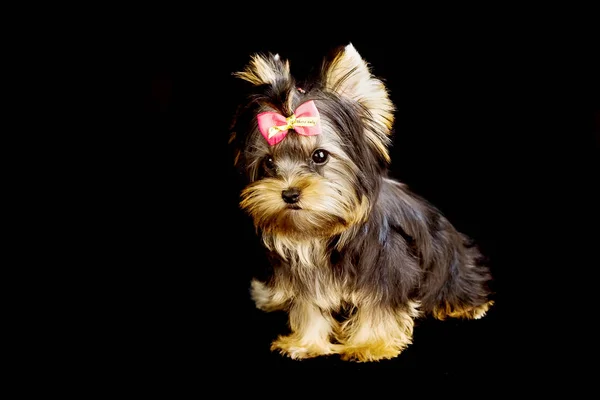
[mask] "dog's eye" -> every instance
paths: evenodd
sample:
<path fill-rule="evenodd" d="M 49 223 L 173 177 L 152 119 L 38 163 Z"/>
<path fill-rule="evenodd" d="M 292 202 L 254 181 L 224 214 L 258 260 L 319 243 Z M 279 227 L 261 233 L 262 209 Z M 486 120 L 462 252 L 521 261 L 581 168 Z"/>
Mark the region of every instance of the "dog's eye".
<path fill-rule="evenodd" d="M 266 170 L 270 172 L 274 171 L 276 167 L 275 164 L 273 157 L 269 156 L 268 156 L 264 158 L 263 163 L 264 166 Z"/>
<path fill-rule="evenodd" d="M 328 160 L 329 154 L 330 153 L 323 149 L 318 149 L 313 152 L 312 156 L 312 160 L 317 164 L 322 164 L 326 162 Z"/>

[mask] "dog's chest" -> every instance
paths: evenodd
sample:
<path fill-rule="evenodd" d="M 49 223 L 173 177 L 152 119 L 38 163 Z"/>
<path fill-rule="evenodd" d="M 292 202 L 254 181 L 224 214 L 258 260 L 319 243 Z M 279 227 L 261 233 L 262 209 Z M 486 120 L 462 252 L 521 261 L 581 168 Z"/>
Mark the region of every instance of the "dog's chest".
<path fill-rule="evenodd" d="M 283 267 L 277 274 L 279 283 L 287 289 L 310 300 L 323 309 L 337 309 L 343 301 L 347 301 L 348 282 L 338 275 L 334 274 L 325 244 L 316 240 L 308 242 L 295 243 L 291 246 L 280 247 L 277 251 L 284 262 Z"/>

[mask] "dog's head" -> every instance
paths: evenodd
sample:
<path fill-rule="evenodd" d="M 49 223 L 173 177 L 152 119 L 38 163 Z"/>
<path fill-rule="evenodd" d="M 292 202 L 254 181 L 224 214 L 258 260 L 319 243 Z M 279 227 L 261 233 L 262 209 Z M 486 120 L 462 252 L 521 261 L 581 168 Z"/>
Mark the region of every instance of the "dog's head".
<path fill-rule="evenodd" d="M 351 44 L 336 51 L 324 61 L 316 77 L 300 84 L 291 75 L 289 62 L 276 55 L 254 55 L 244 70 L 233 75 L 250 84 L 247 101 L 239 107 L 232 126 L 231 141 L 235 151 L 235 163 L 246 178 L 240 205 L 252 217 L 255 224 L 263 233 L 296 238 L 321 236 L 330 237 L 341 233 L 365 219 L 389 161 L 388 149 L 393 121 L 393 107 L 383 82 L 372 75 L 368 65 Z"/>

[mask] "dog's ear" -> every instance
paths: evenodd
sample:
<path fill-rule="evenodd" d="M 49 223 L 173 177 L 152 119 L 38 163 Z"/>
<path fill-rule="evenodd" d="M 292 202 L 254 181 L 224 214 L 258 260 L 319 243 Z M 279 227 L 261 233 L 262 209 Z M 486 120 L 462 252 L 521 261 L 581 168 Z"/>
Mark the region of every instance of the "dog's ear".
<path fill-rule="evenodd" d="M 267 84 L 272 85 L 281 80 L 290 80 L 291 77 L 289 63 L 287 60 L 282 60 L 278 54 L 270 54 L 266 55 L 260 54 L 256 54 L 252 56 L 250 61 L 243 71 L 232 74 L 256 86 Z"/>
<path fill-rule="evenodd" d="M 360 103 L 370 112 L 374 126 L 366 132 L 368 138 L 385 159 L 389 161 L 387 146 L 389 145 L 394 116 L 394 107 L 390 99 L 386 88 L 383 82 L 372 74 L 368 64 L 360 55 L 351 43 L 337 52 L 330 60 L 324 63 L 322 71 L 322 80 L 325 88 L 335 92 L 340 96 L 349 98 Z"/>

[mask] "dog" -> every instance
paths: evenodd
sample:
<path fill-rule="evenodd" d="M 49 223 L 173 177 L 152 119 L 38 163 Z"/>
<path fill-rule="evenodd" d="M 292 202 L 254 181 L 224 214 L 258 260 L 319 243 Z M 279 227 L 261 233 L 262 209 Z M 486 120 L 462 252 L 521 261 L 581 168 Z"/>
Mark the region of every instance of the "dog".
<path fill-rule="evenodd" d="M 234 79 L 247 87 L 248 93 L 233 113 L 229 140 L 234 167 L 243 178 L 238 205 L 252 222 L 271 263 L 271 276 L 266 280 L 252 279 L 249 292 L 258 309 L 268 312 L 282 310 L 288 313 L 290 333 L 272 341 L 271 349 L 296 360 L 337 354 L 345 361 L 368 362 L 394 358 L 412 343 L 415 320 L 429 316 L 441 320 L 452 318 L 478 319 L 484 316 L 492 304 L 491 269 L 472 240 L 460 232 L 431 204 L 413 192 L 403 183 L 389 177 L 390 153 L 395 109 L 383 80 L 374 75 L 370 66 L 351 43 L 335 49 L 323 62 L 315 77 L 299 84 L 290 73 L 290 62 L 276 54 L 255 53 L 242 70 L 233 73 Z"/>

